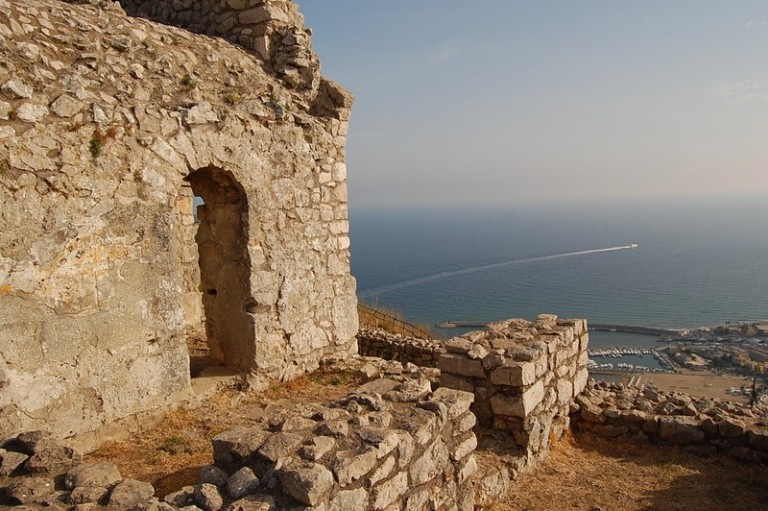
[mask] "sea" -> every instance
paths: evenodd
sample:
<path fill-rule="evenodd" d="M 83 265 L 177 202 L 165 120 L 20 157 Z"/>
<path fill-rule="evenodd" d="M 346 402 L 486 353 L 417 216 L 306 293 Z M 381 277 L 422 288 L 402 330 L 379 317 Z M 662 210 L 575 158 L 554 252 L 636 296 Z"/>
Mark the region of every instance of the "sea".
<path fill-rule="evenodd" d="M 447 321 L 484 322 L 513 317 L 532 318 L 543 312 L 568 318 L 587 318 L 589 322 L 677 329 L 768 319 L 768 199 L 750 198 L 705 199 L 605 200 L 563 204 L 547 202 L 504 206 L 379 209 L 352 208 L 350 212 L 351 262 L 361 301 L 397 311 L 412 323 L 434 325 Z M 590 337 L 590 346 L 653 346 L 658 337 L 618 332 L 593 332 Z M 445 338 L 465 330 L 434 330 Z"/>

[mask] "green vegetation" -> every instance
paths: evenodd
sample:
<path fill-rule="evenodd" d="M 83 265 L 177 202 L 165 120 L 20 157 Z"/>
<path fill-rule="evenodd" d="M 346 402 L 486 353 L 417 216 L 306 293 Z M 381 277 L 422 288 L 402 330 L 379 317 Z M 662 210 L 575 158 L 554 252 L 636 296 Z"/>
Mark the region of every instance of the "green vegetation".
<path fill-rule="evenodd" d="M 231 106 L 241 103 L 243 99 L 240 93 L 235 91 L 226 93 L 223 97 L 223 101 L 227 104 Z"/>
<path fill-rule="evenodd" d="M 110 127 L 104 132 L 98 129 L 93 132 L 89 145 L 89 151 L 94 159 L 98 158 L 101 154 L 108 140 L 116 138 L 117 132 L 117 128 L 113 126 Z"/>
<path fill-rule="evenodd" d="M 91 154 L 94 159 L 98 158 L 100 155 L 104 144 L 101 138 L 97 137 L 94 132 L 94 137 L 90 141 L 89 146 L 89 150 Z"/>
<path fill-rule="evenodd" d="M 164 438 L 158 449 L 169 454 L 187 453 L 190 447 L 188 439 L 175 435 Z"/>
<path fill-rule="evenodd" d="M 181 78 L 180 82 L 182 85 L 190 90 L 196 88 L 197 84 L 196 80 L 195 80 L 188 74 L 186 74 Z"/>

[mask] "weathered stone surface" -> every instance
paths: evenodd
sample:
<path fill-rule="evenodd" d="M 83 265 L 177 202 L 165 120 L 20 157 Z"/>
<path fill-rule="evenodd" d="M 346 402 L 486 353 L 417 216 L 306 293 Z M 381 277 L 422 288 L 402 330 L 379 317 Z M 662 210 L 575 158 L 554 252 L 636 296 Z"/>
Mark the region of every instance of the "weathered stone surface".
<path fill-rule="evenodd" d="M 208 483 L 221 487 L 225 486 L 229 477 L 225 471 L 217 466 L 211 465 L 202 468 L 200 472 L 199 481 L 200 484 Z"/>
<path fill-rule="evenodd" d="M 46 478 L 36 477 L 20 478 L 14 481 L 6 488 L 5 493 L 8 498 L 19 504 L 25 504 L 33 502 L 52 493 L 54 489 L 53 481 Z"/>
<path fill-rule="evenodd" d="M 432 393 L 431 385 L 428 379 L 420 379 L 416 380 L 411 380 L 402 384 L 387 392 L 383 396 L 388 400 L 398 402 L 412 402 L 424 399 Z"/>
<path fill-rule="evenodd" d="M 299 455 L 303 458 L 310 461 L 317 461 L 323 457 L 327 453 L 334 448 L 336 442 L 332 437 L 322 436 L 315 436 L 302 446 L 300 450 Z"/>
<path fill-rule="evenodd" d="M 412 463 L 409 469 L 411 483 L 417 485 L 422 484 L 434 478 L 442 472 L 443 466 L 441 460 L 446 459 L 449 455 L 446 445 L 442 440 L 438 439 L 425 451 L 423 455 Z"/>
<path fill-rule="evenodd" d="M 303 440 L 303 437 L 297 434 L 280 432 L 270 436 L 265 441 L 257 453 L 261 456 L 272 462 L 276 462 L 281 458 L 285 457 L 294 452 Z"/>
<path fill-rule="evenodd" d="M 540 380 L 529 388 L 524 390 L 520 396 L 506 396 L 498 394 L 492 397 L 490 401 L 494 414 L 501 415 L 519 417 L 523 417 L 529 414 L 544 398 L 545 388 L 542 382 Z"/>
<path fill-rule="evenodd" d="M 226 466 L 239 463 L 244 463 L 251 459 L 262 445 L 267 437 L 266 433 L 260 429 L 243 426 L 239 426 L 222 433 L 213 438 L 212 443 L 214 460 L 216 464 Z"/>
<path fill-rule="evenodd" d="M 16 113 L 16 118 L 25 122 L 34 123 L 39 121 L 49 114 L 46 106 L 29 103 L 24 103 L 17 108 Z"/>
<path fill-rule="evenodd" d="M 722 421 L 718 424 L 718 428 L 721 435 L 725 437 L 731 437 L 733 438 L 742 436 L 746 433 L 746 429 L 745 425 L 742 421 L 735 419 L 726 419 Z"/>
<path fill-rule="evenodd" d="M 97 503 L 95 504 L 101 503 L 106 500 L 109 490 L 102 486 L 81 486 L 73 489 L 67 499 L 69 503 L 77 505 L 82 504 Z"/>
<path fill-rule="evenodd" d="M 471 405 L 474 400 L 474 395 L 468 392 L 441 387 L 432 396 L 432 401 L 440 402 L 446 405 L 447 409 L 447 419 L 454 420 L 469 411 Z"/>
<path fill-rule="evenodd" d="M 29 456 L 25 454 L 12 451 L 3 451 L 0 452 L 0 476 L 6 476 L 11 474 L 27 460 Z"/>
<path fill-rule="evenodd" d="M 749 431 L 748 436 L 749 440 L 749 444 L 752 448 L 760 450 L 764 452 L 768 452 L 768 428 L 754 428 L 753 430 Z"/>
<path fill-rule="evenodd" d="M 67 489 L 72 489 L 77 487 L 94 486 L 110 487 L 121 480 L 122 478 L 116 464 L 105 462 L 100 463 L 84 464 L 71 469 L 65 474 L 64 483 Z"/>
<path fill-rule="evenodd" d="M 15 99 L 29 98 L 32 96 L 33 92 L 32 88 L 20 79 L 14 78 L 4 83 L 0 89 L 8 98 Z"/>
<path fill-rule="evenodd" d="M 82 443 L 97 442 L 117 420 L 142 416 L 192 398 L 188 352 L 184 340 L 191 332 L 208 343 L 213 363 L 250 378 L 256 387 L 271 379 L 289 379 L 316 368 L 323 357 L 352 352 L 357 324 L 355 284 L 349 272 L 349 236 L 345 149 L 352 95 L 320 76 L 318 62 L 296 3 L 158 1 L 82 2 L 3 0 L 3 20 L 12 27 L 0 33 L 4 73 L 0 72 L 0 274 L 0 353 L 12 372 L 3 382 L 0 430 L 7 435 L 41 427 Z M 193 196 L 204 199 L 195 223 Z M 196 29 L 217 38 L 192 35 Z"/>
<path fill-rule="evenodd" d="M 261 495 L 251 495 L 245 498 L 233 502 L 227 507 L 227 511 L 272 511 L 276 509 L 274 499 L 272 496 L 260 494 Z"/>
<path fill-rule="evenodd" d="M 333 466 L 334 473 L 340 485 L 345 486 L 359 479 L 369 472 L 376 466 L 377 459 L 377 453 L 375 449 L 370 449 L 363 452 L 349 451 L 341 451 L 336 453 L 337 459 Z"/>
<path fill-rule="evenodd" d="M 438 366 L 441 370 L 449 373 L 458 375 L 483 378 L 485 374 L 482 364 L 479 360 L 472 360 L 466 357 L 450 354 L 445 354 L 440 357 Z"/>
<path fill-rule="evenodd" d="M 117 484 L 111 491 L 109 499 L 109 505 L 119 507 L 129 507 L 137 505 L 150 500 L 154 496 L 155 490 L 150 483 L 132 479 L 125 479 Z"/>
<path fill-rule="evenodd" d="M 136 505 L 131 508 L 131 511 L 175 511 L 176 508 L 165 502 L 163 502 L 156 498 L 153 498 L 147 501 Z"/>
<path fill-rule="evenodd" d="M 81 102 L 66 94 L 61 94 L 51 105 L 51 109 L 57 116 L 69 118 L 73 116 L 82 110 L 84 106 Z"/>
<path fill-rule="evenodd" d="M 45 473 L 58 474 L 73 466 L 81 460 L 81 456 L 70 447 L 62 446 L 51 440 L 45 439 L 35 445 L 35 451 L 25 464 L 25 469 L 34 473 Z"/>
<path fill-rule="evenodd" d="M 175 492 L 173 492 L 167 495 L 163 499 L 165 503 L 178 507 L 186 507 L 194 504 L 195 488 L 194 486 L 186 486 Z"/>
<path fill-rule="evenodd" d="M 195 486 L 194 493 L 194 501 L 198 507 L 205 511 L 218 511 L 223 505 L 224 501 L 218 489 L 215 485 L 204 483 Z"/>
<path fill-rule="evenodd" d="M 241 468 L 229 477 L 226 482 L 227 489 L 229 496 L 235 499 L 239 499 L 250 493 L 254 492 L 258 488 L 259 480 L 251 468 L 246 466 Z"/>
<path fill-rule="evenodd" d="M 340 491 L 332 501 L 331 499 L 329 511 L 335 511 L 361 510 L 366 508 L 369 496 L 367 492 L 362 488 L 357 488 L 359 489 L 344 491 Z"/>
<path fill-rule="evenodd" d="M 532 384 L 536 381 L 535 367 L 533 363 L 528 363 L 522 362 L 510 365 L 500 366 L 493 370 L 490 375 L 491 382 L 496 385 L 502 385 L 523 386 Z"/>
<path fill-rule="evenodd" d="M 401 472 L 391 479 L 383 483 L 373 491 L 373 510 L 380 510 L 384 509 L 391 504 L 404 495 L 408 488 L 408 477 L 406 473 Z"/>
<path fill-rule="evenodd" d="M 318 504 L 328 493 L 332 489 L 334 482 L 332 473 L 321 465 L 313 464 L 288 469 L 280 472 L 280 480 L 284 490 L 291 496 L 300 502 L 312 506 Z"/>

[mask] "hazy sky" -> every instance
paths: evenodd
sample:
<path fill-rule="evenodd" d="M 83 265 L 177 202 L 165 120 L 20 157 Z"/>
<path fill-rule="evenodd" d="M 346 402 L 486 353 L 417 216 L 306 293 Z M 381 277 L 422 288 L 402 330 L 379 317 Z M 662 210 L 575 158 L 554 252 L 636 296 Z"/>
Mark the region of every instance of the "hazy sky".
<path fill-rule="evenodd" d="M 326 75 L 356 94 L 347 148 L 351 207 L 494 204 L 571 199 L 625 197 L 762 195 L 768 198 L 768 3 L 764 0 L 558 0 L 299 0 Z"/>

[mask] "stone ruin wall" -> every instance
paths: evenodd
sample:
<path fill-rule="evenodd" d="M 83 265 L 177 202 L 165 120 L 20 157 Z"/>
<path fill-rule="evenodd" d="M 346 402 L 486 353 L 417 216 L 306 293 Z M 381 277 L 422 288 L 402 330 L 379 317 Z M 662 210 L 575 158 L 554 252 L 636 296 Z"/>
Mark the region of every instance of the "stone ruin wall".
<path fill-rule="evenodd" d="M 422 339 L 409 336 L 405 337 L 380 330 L 361 329 L 357 335 L 358 351 L 360 355 L 398 361 L 404 363 L 411 363 L 421 367 L 438 367 L 440 358 L 446 351 L 444 341 L 433 339 Z"/>
<path fill-rule="evenodd" d="M 586 320 L 565 320 L 543 313 L 533 322 L 522 319 L 513 319 L 491 323 L 486 329 L 472 332 L 446 341 L 417 339 L 375 331 L 362 330 L 357 336 L 361 355 L 376 356 L 422 366 L 439 368 L 439 386 L 473 393 L 474 397 L 472 408 L 482 429 L 518 459 L 517 467 L 513 469 L 512 477 L 516 477 L 518 471 L 547 456 L 551 438 L 559 438 L 569 426 L 571 410 L 575 399 L 586 386 L 588 379 L 588 331 Z"/>
<path fill-rule="evenodd" d="M 320 76 L 307 37 L 285 37 L 276 57 L 311 55 L 307 61 L 296 58 L 280 71 L 253 53 L 224 41 L 126 16 L 118 3 L 94 0 L 90 5 L 72 5 L 56 0 L 0 0 L 0 437 L 24 430 L 45 429 L 67 438 L 178 401 L 190 393 L 189 357 L 185 343 L 186 331 L 200 325 L 203 306 L 212 354 L 231 372 L 249 374 L 256 383 L 267 378 L 287 378 L 316 367 L 322 356 L 354 350 L 357 325 L 355 283 L 349 272 L 345 142 L 352 96 Z M 294 5 L 283 1 L 267 9 L 281 20 L 269 27 L 306 35 Z M 193 223 L 192 195 L 202 196 L 206 202 L 199 227 Z"/>
<path fill-rule="evenodd" d="M 296 502 L 314 509 L 341 510 L 470 510 L 474 509 L 474 494 L 470 479 L 476 470 L 475 451 L 477 440 L 472 430 L 476 419 L 469 410 L 473 395 L 443 387 L 432 392 L 429 380 L 413 379 L 400 384 L 392 379 L 379 379 L 365 385 L 349 396 L 328 406 L 299 406 L 270 418 L 262 428 L 238 428 L 225 432 L 213 439 L 214 456 L 217 467 L 229 474 L 253 473 L 262 487 L 273 482 L 269 500 L 286 503 L 276 509 L 289 509 Z M 194 496 L 191 488 L 186 491 L 179 505 L 192 504 Z"/>
<path fill-rule="evenodd" d="M 569 425 L 570 406 L 584 388 L 588 380 L 587 361 L 588 330 L 586 320 L 562 320 L 553 315 L 541 314 L 534 323 L 521 318 L 491 323 L 482 331 L 472 332 L 446 342 L 447 353 L 440 357 L 440 385 L 473 393 L 476 397 L 472 408 L 481 426 L 504 434 L 498 435 L 520 459 L 520 468 L 524 468 L 548 455 L 551 438 L 560 438 Z"/>
<path fill-rule="evenodd" d="M 761 405 L 751 408 L 745 405 L 718 399 L 701 398 L 675 392 L 664 392 L 652 387 L 635 388 L 603 382 L 592 382 L 578 398 L 574 406 L 574 425 L 577 429 L 608 438 L 626 436 L 656 443 L 679 445 L 691 452 L 704 455 L 726 455 L 744 462 L 759 463 L 768 463 L 768 407 Z"/>
<path fill-rule="evenodd" d="M 253 52 L 267 65 L 268 69 L 294 88 L 317 87 L 319 61 L 309 45 L 310 30 L 304 28 L 304 20 L 295 3 L 287 0 L 118 0 L 128 14 L 183 28 L 192 32 L 224 38 Z"/>

